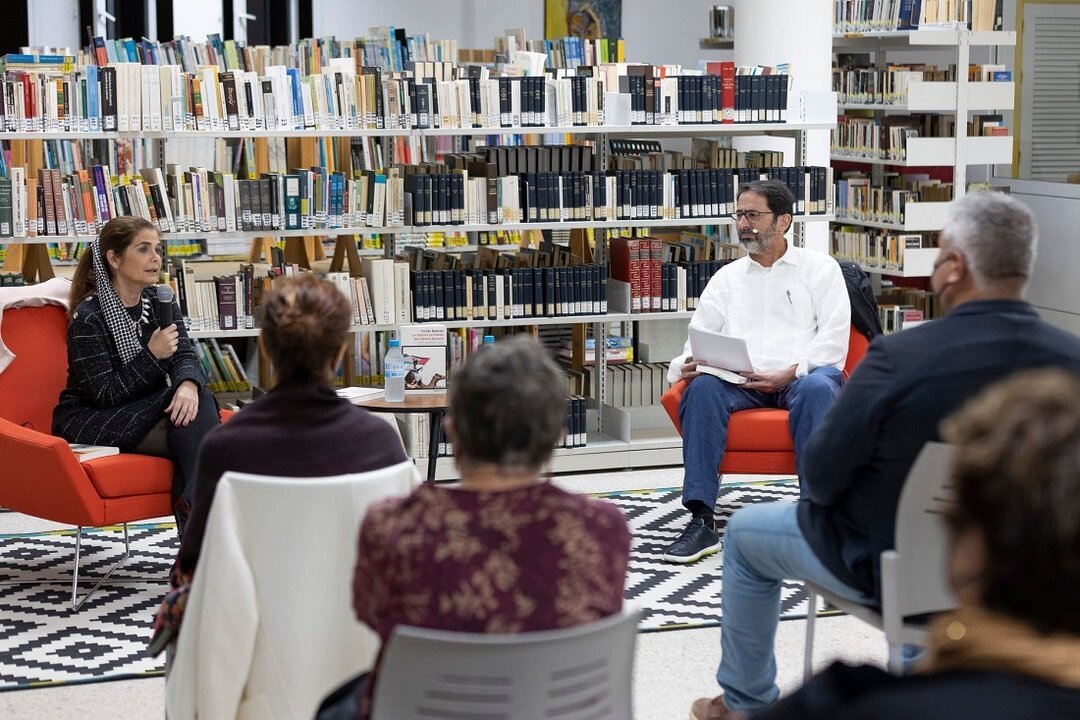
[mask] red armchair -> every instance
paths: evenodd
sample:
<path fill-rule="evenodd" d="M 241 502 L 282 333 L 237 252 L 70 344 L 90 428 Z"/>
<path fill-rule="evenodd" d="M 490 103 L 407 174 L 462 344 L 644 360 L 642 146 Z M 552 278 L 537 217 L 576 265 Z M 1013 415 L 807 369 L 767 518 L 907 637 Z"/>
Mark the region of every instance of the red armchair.
<path fill-rule="evenodd" d="M 78 527 L 72 581 L 72 609 L 77 609 L 129 557 L 128 522 L 172 515 L 171 491 L 173 464 L 166 459 L 134 454 L 121 454 L 80 463 L 63 439 L 50 435 L 52 411 L 66 382 L 67 368 L 66 336 L 68 321 L 65 310 L 56 306 L 10 309 L 4 312 L 2 328 L 4 342 L 17 356 L 0 375 L 0 505 L 21 513 Z M 124 524 L 125 552 L 118 563 L 104 575 L 83 599 L 76 603 L 82 527 Z"/>
<path fill-rule="evenodd" d="M 730 474 L 795 474 L 796 468 L 794 448 L 789 428 L 787 410 L 767 409 L 744 410 L 732 414 L 729 422 L 727 444 L 719 472 Z M 865 355 L 869 344 L 867 338 L 852 327 L 849 338 L 849 348 L 845 366 L 845 375 L 849 376 Z M 679 419 L 679 404 L 687 383 L 679 380 L 662 396 L 661 403 L 681 436 L 681 427 Z"/>

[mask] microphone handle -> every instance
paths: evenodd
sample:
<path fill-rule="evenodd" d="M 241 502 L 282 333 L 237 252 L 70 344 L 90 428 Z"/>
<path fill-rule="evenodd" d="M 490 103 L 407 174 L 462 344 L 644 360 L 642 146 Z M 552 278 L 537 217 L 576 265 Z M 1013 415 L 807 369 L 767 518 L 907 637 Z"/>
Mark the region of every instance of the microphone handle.
<path fill-rule="evenodd" d="M 164 302 L 157 300 L 159 328 L 163 329 L 173 324 L 173 302 Z"/>

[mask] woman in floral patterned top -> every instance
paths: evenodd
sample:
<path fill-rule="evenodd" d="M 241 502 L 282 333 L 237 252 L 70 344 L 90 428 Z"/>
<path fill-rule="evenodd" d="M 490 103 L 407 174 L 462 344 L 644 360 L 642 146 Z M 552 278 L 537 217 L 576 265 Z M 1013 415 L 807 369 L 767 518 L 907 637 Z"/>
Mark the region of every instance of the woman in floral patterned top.
<path fill-rule="evenodd" d="M 521 338 L 482 348 L 455 374 L 450 393 L 450 413 L 445 426 L 461 476 L 460 486 L 450 490 L 423 485 L 409 497 L 386 500 L 370 509 L 361 526 L 354 584 L 354 605 L 358 619 L 375 629 L 385 644 L 396 624 L 479 633 L 513 633 L 554 629 L 589 623 L 621 611 L 630 540 L 626 519 L 614 505 L 563 491 L 540 477 L 564 428 L 566 401 L 562 375 L 542 347 L 533 340 Z M 369 717 L 374 672 L 368 677 L 361 703 L 361 718 Z"/>

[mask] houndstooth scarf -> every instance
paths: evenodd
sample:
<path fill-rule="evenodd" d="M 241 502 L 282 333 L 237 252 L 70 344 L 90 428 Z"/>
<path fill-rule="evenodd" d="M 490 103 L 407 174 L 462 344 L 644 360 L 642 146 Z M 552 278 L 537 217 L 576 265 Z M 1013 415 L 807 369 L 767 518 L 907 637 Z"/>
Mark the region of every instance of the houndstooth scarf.
<path fill-rule="evenodd" d="M 123 363 L 126 364 L 143 349 L 136 331 L 136 327 L 127 311 L 123 306 L 113 287 L 102 256 L 99 238 L 93 244 L 93 261 L 99 302 Z"/>

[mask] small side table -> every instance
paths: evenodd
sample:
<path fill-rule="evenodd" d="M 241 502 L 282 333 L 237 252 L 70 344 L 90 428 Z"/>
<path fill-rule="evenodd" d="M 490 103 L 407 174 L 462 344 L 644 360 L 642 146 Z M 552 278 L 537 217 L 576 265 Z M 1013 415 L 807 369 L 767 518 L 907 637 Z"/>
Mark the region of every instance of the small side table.
<path fill-rule="evenodd" d="M 445 391 L 435 393 L 406 395 L 404 402 L 388 402 L 382 396 L 364 400 L 357 400 L 354 404 L 373 412 L 396 413 L 427 413 L 429 417 L 430 431 L 427 474 L 426 480 L 430 484 L 434 484 L 439 444 L 442 434 L 442 421 L 448 407 L 448 399 Z"/>

